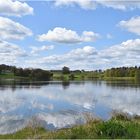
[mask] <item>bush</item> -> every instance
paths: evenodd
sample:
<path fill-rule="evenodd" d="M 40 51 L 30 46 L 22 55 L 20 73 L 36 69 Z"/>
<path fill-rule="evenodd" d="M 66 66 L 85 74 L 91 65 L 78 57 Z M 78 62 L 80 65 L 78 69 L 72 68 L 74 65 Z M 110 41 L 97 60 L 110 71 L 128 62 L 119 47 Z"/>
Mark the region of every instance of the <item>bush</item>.
<path fill-rule="evenodd" d="M 128 130 L 121 124 L 113 121 L 107 121 L 109 122 L 104 122 L 99 125 L 98 127 L 99 127 L 98 131 L 98 135 L 104 138 L 125 138 L 131 135 L 129 134 Z"/>
<path fill-rule="evenodd" d="M 70 74 L 69 78 L 70 80 L 74 80 L 75 77 L 74 74 Z"/>
<path fill-rule="evenodd" d="M 125 113 L 120 113 L 114 112 L 113 117 L 110 119 L 115 120 L 129 121 L 131 120 L 129 115 Z"/>

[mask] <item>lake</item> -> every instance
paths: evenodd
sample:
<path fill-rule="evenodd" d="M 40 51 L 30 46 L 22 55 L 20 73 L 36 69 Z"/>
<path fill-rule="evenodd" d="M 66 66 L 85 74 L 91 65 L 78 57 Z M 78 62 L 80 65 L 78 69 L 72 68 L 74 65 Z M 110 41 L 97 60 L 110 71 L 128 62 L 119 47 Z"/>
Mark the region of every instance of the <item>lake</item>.
<path fill-rule="evenodd" d="M 11 133 L 15 132 L 23 128 L 31 123 L 31 119 L 37 121 L 46 128 L 50 130 L 58 129 L 72 126 L 76 124 L 80 124 L 85 122 L 85 114 L 90 113 L 105 120 L 110 118 L 112 111 L 119 111 L 128 113 L 131 115 L 135 114 L 140 115 L 140 84 L 133 81 L 87 81 L 80 81 L 82 82 L 77 81 L 63 82 L 59 81 L 43 82 L 33 82 L 21 81 L 5 80 L 0 82 L 0 134 L 4 134 Z"/>

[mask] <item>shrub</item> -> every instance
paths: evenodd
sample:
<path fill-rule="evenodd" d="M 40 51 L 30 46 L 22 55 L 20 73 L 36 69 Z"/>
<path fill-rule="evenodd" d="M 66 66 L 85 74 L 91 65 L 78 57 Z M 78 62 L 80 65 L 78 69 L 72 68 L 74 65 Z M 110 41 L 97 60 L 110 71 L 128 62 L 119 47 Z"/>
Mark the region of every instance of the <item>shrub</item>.
<path fill-rule="evenodd" d="M 125 138 L 129 136 L 129 132 L 128 131 L 122 124 L 112 121 L 107 121 L 109 122 L 104 122 L 99 125 L 98 128 L 99 128 L 97 134 L 98 132 L 98 135 L 104 138 L 106 137 L 107 138 Z"/>

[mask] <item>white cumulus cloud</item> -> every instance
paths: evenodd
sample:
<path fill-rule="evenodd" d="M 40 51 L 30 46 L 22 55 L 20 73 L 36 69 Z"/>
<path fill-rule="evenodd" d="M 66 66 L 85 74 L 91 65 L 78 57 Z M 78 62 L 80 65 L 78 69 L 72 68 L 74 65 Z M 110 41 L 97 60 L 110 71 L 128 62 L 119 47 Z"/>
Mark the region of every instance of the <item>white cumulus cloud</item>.
<path fill-rule="evenodd" d="M 94 2 L 91 0 L 56 0 L 55 2 L 55 6 L 72 6 L 77 5 L 84 9 L 96 9 L 96 5 L 95 2 Z"/>
<path fill-rule="evenodd" d="M 7 39 L 5 40 L 10 39 L 20 40 L 23 39 L 27 36 L 31 36 L 32 35 L 32 31 L 26 27 L 17 22 L 15 22 L 8 18 L 2 17 L 0 17 L 0 39 Z"/>
<path fill-rule="evenodd" d="M 33 8 L 28 5 L 27 3 L 18 1 L 16 0 L 0 0 L 0 13 L 1 15 L 12 16 L 17 16 L 19 17 L 25 15 L 33 14 Z"/>
<path fill-rule="evenodd" d="M 119 24 L 120 27 L 132 33 L 134 33 L 138 35 L 140 35 L 140 16 L 136 17 L 133 17 L 130 19 L 126 21 L 120 21 Z"/>
<path fill-rule="evenodd" d="M 53 45 L 47 46 L 43 45 L 45 46 L 37 47 L 31 47 L 32 51 L 30 52 L 33 54 L 35 54 L 39 52 L 50 50 L 54 49 L 54 46 Z"/>
<path fill-rule="evenodd" d="M 21 49 L 20 47 L 15 44 L 4 41 L 0 41 L 0 60 L 2 60 L 1 63 L 10 64 L 12 64 L 17 63 L 18 59 L 18 58 L 27 56 L 27 52 L 26 54 L 25 50 Z"/>
<path fill-rule="evenodd" d="M 39 41 L 51 41 L 61 43 L 71 44 L 85 42 L 90 42 L 94 41 L 101 36 L 97 33 L 96 33 L 89 31 L 85 31 L 81 34 L 83 35 L 78 35 L 76 31 L 66 29 L 66 28 L 57 27 L 52 30 L 50 30 L 45 34 L 39 35 L 38 38 Z"/>
<path fill-rule="evenodd" d="M 140 1 L 138 0 L 138 1 L 124 0 L 96 0 L 97 3 L 102 5 L 103 6 L 110 8 L 121 10 L 125 11 L 126 10 L 132 10 L 138 8 L 140 8 Z"/>
<path fill-rule="evenodd" d="M 131 66 L 140 65 L 140 43 L 140 39 L 131 39 L 133 40 L 128 40 L 119 44 L 111 46 L 107 48 L 102 50 L 98 50 L 91 46 L 86 46 L 82 48 L 79 48 L 71 50 L 71 51 L 64 54 L 58 55 L 60 54 L 47 56 L 45 57 L 41 57 L 34 60 L 30 60 L 26 61 L 26 63 L 33 66 L 34 67 L 40 67 L 45 68 L 46 66 L 50 68 L 48 69 L 60 69 L 64 66 L 67 66 L 71 68 L 72 69 L 84 69 L 89 70 L 98 69 L 102 69 L 114 67 L 127 66 Z"/>
<path fill-rule="evenodd" d="M 140 2 L 139 0 L 137 1 L 120 0 L 119 0 L 55 0 L 55 6 L 72 6 L 77 5 L 83 9 L 94 10 L 99 6 L 103 6 L 104 7 L 116 9 L 125 11 L 126 10 L 132 10 L 138 8 L 140 8 Z"/>

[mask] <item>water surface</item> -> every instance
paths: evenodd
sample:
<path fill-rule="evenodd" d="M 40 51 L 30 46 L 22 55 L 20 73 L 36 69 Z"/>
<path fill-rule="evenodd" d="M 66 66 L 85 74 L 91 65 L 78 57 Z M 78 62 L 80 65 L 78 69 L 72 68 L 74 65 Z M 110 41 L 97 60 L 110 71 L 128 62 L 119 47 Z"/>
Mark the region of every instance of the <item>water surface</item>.
<path fill-rule="evenodd" d="M 60 128 L 69 127 L 75 124 L 83 123 L 85 121 L 83 113 L 90 113 L 99 117 L 103 119 L 109 119 L 110 115 L 113 110 L 118 111 L 126 112 L 130 114 L 135 114 L 140 115 L 140 84 L 133 81 L 115 81 L 111 82 L 101 81 L 84 81 L 78 82 L 74 81 L 68 82 L 55 81 L 49 82 L 34 82 L 20 81 L 7 80 L 3 81 L 0 81 L 0 134 L 12 133 L 19 130 L 28 125 L 31 119 L 35 118 L 46 128 L 51 130 Z"/>

